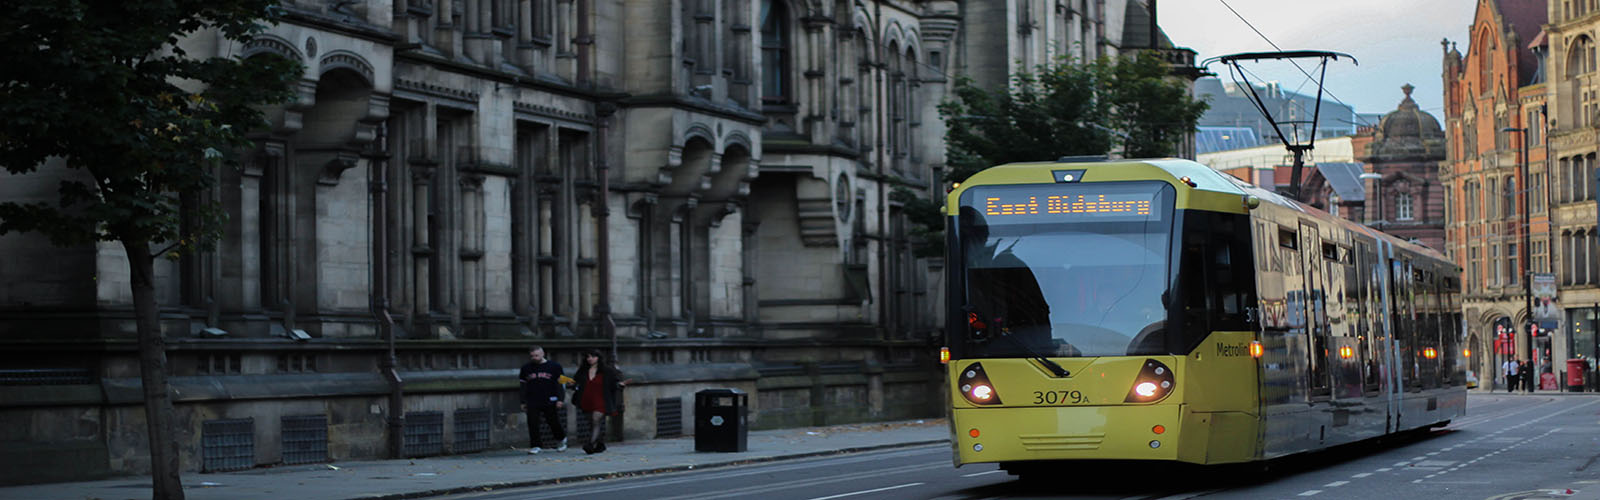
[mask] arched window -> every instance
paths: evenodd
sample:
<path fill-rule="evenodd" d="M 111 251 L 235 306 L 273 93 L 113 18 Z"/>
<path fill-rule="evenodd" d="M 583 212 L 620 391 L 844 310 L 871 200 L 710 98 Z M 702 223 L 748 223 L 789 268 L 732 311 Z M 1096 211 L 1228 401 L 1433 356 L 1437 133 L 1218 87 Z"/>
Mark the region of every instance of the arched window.
<path fill-rule="evenodd" d="M 1584 282 L 1588 284 L 1593 284 L 1600 280 L 1600 233 L 1597 233 L 1595 227 L 1588 228 L 1585 255 L 1586 253 L 1588 270 L 1586 277 L 1588 281 Z"/>
<path fill-rule="evenodd" d="M 1571 77 L 1595 71 L 1595 49 L 1592 41 L 1587 35 L 1578 35 L 1569 47 L 1566 60 L 1567 66 L 1567 75 Z"/>
<path fill-rule="evenodd" d="M 1492 82 L 1494 78 L 1494 74 L 1492 70 L 1492 64 L 1493 60 L 1491 47 L 1492 39 L 1489 29 L 1485 28 L 1479 36 L 1479 42 L 1477 45 L 1481 87 L 1487 91 L 1487 89 L 1493 88 Z"/>
<path fill-rule="evenodd" d="M 1396 220 L 1408 221 L 1413 219 L 1413 201 L 1410 193 L 1401 193 L 1395 196 Z"/>
<path fill-rule="evenodd" d="M 1587 194 L 1586 200 L 1595 200 L 1597 197 L 1597 188 L 1600 188 L 1594 177 L 1596 168 L 1596 153 L 1590 153 L 1585 157 L 1584 170 L 1579 174 L 1583 179 L 1583 183 L 1586 187 L 1585 191 Z"/>
<path fill-rule="evenodd" d="M 887 100 L 888 114 L 887 140 L 885 146 L 891 154 L 891 165 L 897 169 L 901 167 L 899 159 L 902 148 L 903 135 L 902 128 L 905 119 L 902 96 L 905 90 L 905 81 L 902 60 L 898 53 L 899 47 L 897 42 L 891 40 L 887 48 L 885 59 L 889 66 L 888 70 L 889 84 Z"/>
<path fill-rule="evenodd" d="M 1573 263 L 1575 258 L 1574 235 L 1569 231 L 1563 231 L 1562 236 L 1561 245 L 1559 249 L 1561 256 L 1561 266 L 1560 270 L 1563 284 L 1568 285 L 1574 284 L 1574 280 Z"/>
<path fill-rule="evenodd" d="M 915 46 L 908 45 L 906 52 L 906 59 L 903 68 L 907 84 L 904 97 L 905 103 L 905 130 L 904 143 L 906 151 L 913 161 L 919 158 L 916 152 L 915 134 L 911 131 L 920 125 L 920 120 L 918 116 L 918 102 L 917 95 L 920 85 L 918 74 L 918 59 Z M 920 177 L 920 170 L 912 172 L 914 176 Z"/>
<path fill-rule="evenodd" d="M 790 40 L 789 19 L 784 3 L 780 0 L 762 0 L 760 13 L 762 61 L 762 99 L 764 103 L 783 104 L 791 101 L 788 66 L 790 59 Z"/>
<path fill-rule="evenodd" d="M 1573 277 L 1573 284 L 1581 285 L 1589 283 L 1589 234 L 1582 229 L 1578 229 L 1578 234 L 1573 234 Z"/>
<path fill-rule="evenodd" d="M 1568 183 L 1566 191 L 1568 201 L 1578 201 L 1582 200 L 1586 193 L 1584 174 L 1588 169 L 1584 156 L 1576 156 L 1572 158 L 1571 167 L 1568 172 Z"/>
<path fill-rule="evenodd" d="M 871 43 L 865 26 L 857 25 L 853 45 L 857 74 L 855 87 L 856 95 L 855 101 L 857 114 L 854 118 L 857 142 L 857 146 L 864 147 L 875 138 L 871 135 L 876 127 L 870 126 L 875 120 L 871 114 L 875 108 L 870 103 L 869 83 L 872 79 L 872 61 Z"/>

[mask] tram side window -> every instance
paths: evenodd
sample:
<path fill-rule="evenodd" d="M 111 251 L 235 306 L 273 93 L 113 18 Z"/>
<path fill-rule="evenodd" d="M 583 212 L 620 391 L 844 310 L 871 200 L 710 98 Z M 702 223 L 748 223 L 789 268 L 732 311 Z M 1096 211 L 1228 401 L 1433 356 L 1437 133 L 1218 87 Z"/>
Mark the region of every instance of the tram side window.
<path fill-rule="evenodd" d="M 1441 330 L 1444 345 L 1441 350 L 1442 368 L 1444 374 L 1443 383 L 1448 386 L 1457 386 L 1464 385 L 1465 381 L 1460 309 L 1459 304 L 1459 280 L 1446 276 L 1441 281 L 1441 303 L 1445 312 L 1441 317 L 1446 324 Z"/>
<path fill-rule="evenodd" d="M 1422 291 L 1422 296 L 1419 302 L 1422 309 L 1423 325 L 1419 333 L 1420 346 L 1425 350 L 1420 362 L 1423 367 L 1423 378 L 1424 386 L 1428 388 L 1434 388 L 1439 386 L 1439 355 L 1438 350 L 1441 346 L 1440 338 L 1439 297 L 1436 276 L 1431 270 L 1425 270 L 1420 274 L 1421 280 L 1418 285 Z M 1428 357 L 1426 348 L 1433 348 L 1432 355 Z"/>
<path fill-rule="evenodd" d="M 1256 315 L 1250 310 L 1256 306 L 1254 258 L 1248 217 L 1241 215 L 1188 210 L 1184 215 L 1183 249 L 1180 272 L 1184 329 L 1188 347 L 1193 347 L 1212 331 L 1252 331 L 1256 329 Z"/>
<path fill-rule="evenodd" d="M 1373 348 L 1376 344 L 1374 337 L 1381 329 L 1375 306 L 1371 301 L 1377 294 L 1373 289 L 1375 282 L 1372 276 L 1374 255 L 1369 242 L 1358 242 L 1356 264 L 1358 296 L 1356 302 L 1358 310 L 1357 330 L 1359 349 L 1363 357 L 1363 381 L 1365 390 L 1370 392 L 1378 389 L 1377 355 Z"/>

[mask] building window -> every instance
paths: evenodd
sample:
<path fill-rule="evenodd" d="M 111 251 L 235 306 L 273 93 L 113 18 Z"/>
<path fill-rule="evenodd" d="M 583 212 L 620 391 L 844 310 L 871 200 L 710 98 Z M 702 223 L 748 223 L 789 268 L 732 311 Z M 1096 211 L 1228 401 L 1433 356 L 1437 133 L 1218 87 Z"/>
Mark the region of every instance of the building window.
<path fill-rule="evenodd" d="M 1595 200 L 1597 197 L 1597 189 L 1600 189 L 1600 183 L 1595 182 L 1595 173 L 1597 168 L 1596 153 L 1591 153 L 1585 156 L 1584 170 L 1579 174 L 1582 179 L 1582 185 L 1586 187 L 1581 191 L 1585 194 L 1583 200 Z M 1595 93 L 1600 96 L 1600 91 Z"/>
<path fill-rule="evenodd" d="M 1469 292 L 1475 292 L 1482 289 L 1480 255 L 1481 249 L 1475 245 L 1469 249 L 1469 264 L 1467 269 L 1468 277 L 1467 277 L 1470 288 Z"/>
<path fill-rule="evenodd" d="M 1548 268 L 1546 267 L 1547 257 L 1545 256 L 1546 242 L 1542 241 L 1533 241 L 1530 250 L 1530 258 L 1531 262 L 1530 271 L 1535 272 L 1548 272 Z"/>
<path fill-rule="evenodd" d="M 1340 200 L 1339 196 L 1335 194 L 1331 194 L 1329 197 L 1328 208 L 1328 213 L 1336 218 L 1340 216 L 1339 208 Z"/>
<path fill-rule="evenodd" d="M 1490 287 L 1500 287 L 1504 282 L 1503 278 L 1504 274 L 1503 262 L 1500 256 L 1500 245 L 1496 244 L 1490 245 L 1489 262 L 1489 266 L 1492 271 Z"/>
<path fill-rule="evenodd" d="M 1456 219 L 1455 212 L 1456 208 L 1454 191 L 1450 189 L 1445 189 L 1445 212 L 1444 214 L 1446 227 Z"/>
<path fill-rule="evenodd" d="M 1478 214 L 1477 212 L 1479 204 L 1478 195 L 1478 188 L 1476 182 L 1467 181 L 1463 189 L 1464 193 L 1462 202 L 1463 206 L 1463 215 L 1462 220 L 1468 221 L 1477 219 Z"/>
<path fill-rule="evenodd" d="M 1491 219 L 1496 217 L 1499 212 L 1500 199 L 1497 179 L 1493 178 L 1488 178 L 1483 194 L 1484 196 L 1485 213 L 1482 217 Z"/>
<path fill-rule="evenodd" d="M 789 37 L 788 18 L 783 2 L 779 0 L 764 0 L 760 11 L 761 32 L 763 101 L 770 103 L 786 103 L 790 101 L 787 69 L 789 58 Z"/>
<path fill-rule="evenodd" d="M 1520 272 L 1519 265 L 1519 248 L 1517 244 L 1509 242 L 1506 246 L 1506 269 L 1505 273 L 1507 286 L 1514 286 L 1519 284 L 1519 276 Z"/>
<path fill-rule="evenodd" d="M 1527 115 L 1527 119 L 1524 123 L 1527 131 L 1527 140 L 1530 146 L 1536 145 L 1540 145 L 1542 140 L 1540 123 L 1537 110 L 1530 110 Z"/>
<path fill-rule="evenodd" d="M 1413 204 L 1411 195 L 1408 193 L 1402 193 L 1397 195 L 1395 199 L 1396 215 L 1396 220 L 1408 221 L 1413 219 Z"/>
<path fill-rule="evenodd" d="M 1528 211 L 1531 213 L 1541 213 L 1545 212 L 1546 197 L 1545 192 L 1544 174 L 1531 174 L 1529 180 L 1529 187 L 1530 191 L 1528 195 L 1532 201 Z"/>
<path fill-rule="evenodd" d="M 1503 198 L 1501 216 L 1504 218 L 1509 218 L 1516 214 L 1515 204 L 1516 194 L 1515 183 L 1512 178 L 1508 176 L 1503 180 L 1503 190 L 1504 194 Z"/>
<path fill-rule="evenodd" d="M 1570 47 L 1567 60 L 1567 76 L 1573 77 L 1594 71 L 1595 67 L 1594 50 L 1593 45 L 1589 37 L 1585 35 L 1579 35 Z"/>

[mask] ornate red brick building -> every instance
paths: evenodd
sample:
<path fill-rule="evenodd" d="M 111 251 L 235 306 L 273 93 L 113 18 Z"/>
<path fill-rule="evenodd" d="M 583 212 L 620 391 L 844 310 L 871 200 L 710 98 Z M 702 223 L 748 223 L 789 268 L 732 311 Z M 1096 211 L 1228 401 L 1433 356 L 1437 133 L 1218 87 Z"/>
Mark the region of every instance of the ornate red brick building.
<path fill-rule="evenodd" d="M 1524 330 L 1529 322 L 1526 289 L 1529 272 L 1550 272 L 1550 241 L 1545 148 L 1545 103 L 1547 92 L 1543 60 L 1545 37 L 1540 31 L 1547 18 L 1547 3 L 1542 0 L 1479 0 L 1469 34 L 1468 51 L 1463 56 L 1450 41 L 1445 41 L 1443 71 L 1446 129 L 1450 144 L 1447 160 L 1439 164 L 1439 179 L 1447 186 L 1446 236 L 1448 253 L 1464 270 L 1464 316 L 1467 320 L 1468 342 L 1479 355 L 1469 363 L 1486 385 L 1493 379 L 1495 362 L 1493 339 L 1499 329 L 1513 327 Z M 1525 334 L 1517 349 L 1517 358 L 1528 358 L 1530 350 Z"/>

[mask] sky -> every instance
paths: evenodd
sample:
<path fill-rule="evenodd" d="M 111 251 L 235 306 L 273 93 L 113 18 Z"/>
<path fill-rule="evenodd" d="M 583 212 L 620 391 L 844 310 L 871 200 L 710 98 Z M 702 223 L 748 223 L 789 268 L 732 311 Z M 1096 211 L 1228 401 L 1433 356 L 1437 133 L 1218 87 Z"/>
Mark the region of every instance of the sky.
<path fill-rule="evenodd" d="M 1282 50 L 1321 50 L 1350 54 L 1360 63 L 1356 65 L 1343 58 L 1329 63 L 1324 85 L 1339 100 L 1353 107 L 1357 113 L 1388 113 L 1404 98 L 1400 87 L 1408 83 L 1416 87 L 1412 95 L 1421 108 L 1442 120 L 1442 38 L 1458 43 L 1458 51 L 1466 52 L 1469 27 L 1474 18 L 1476 2 L 1469 0 L 1170 0 L 1158 2 L 1158 23 L 1177 46 L 1196 50 L 1200 60 L 1227 54 L 1276 50 L 1225 6 L 1224 1 Z M 1278 80 L 1287 91 L 1301 88 L 1300 93 L 1315 96 L 1316 84 L 1305 76 L 1288 63 L 1263 63 L 1245 68 L 1269 80 Z M 1214 63 L 1208 68 L 1226 82 L 1230 81 L 1227 64 Z M 1315 76 L 1316 60 L 1301 60 L 1301 66 Z"/>

